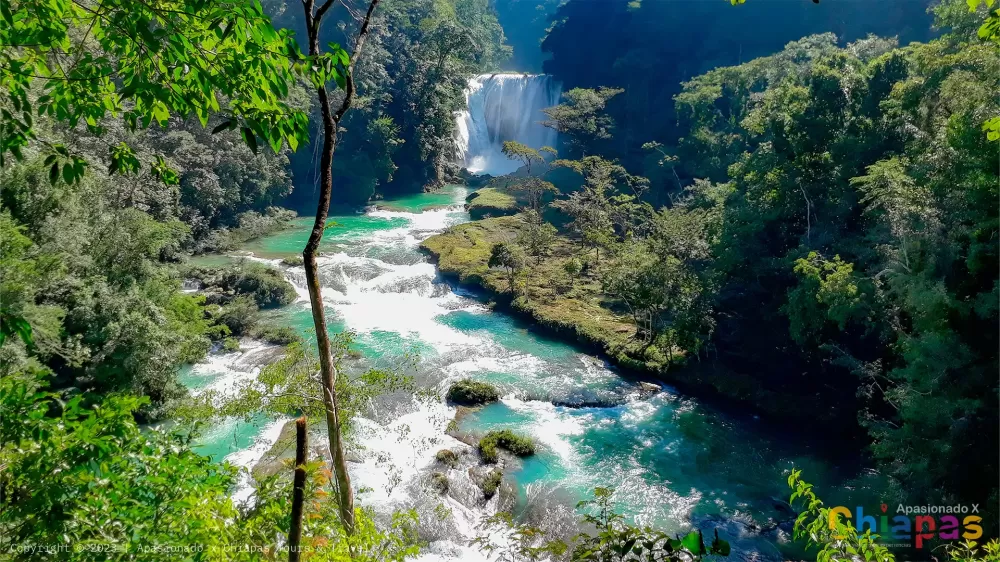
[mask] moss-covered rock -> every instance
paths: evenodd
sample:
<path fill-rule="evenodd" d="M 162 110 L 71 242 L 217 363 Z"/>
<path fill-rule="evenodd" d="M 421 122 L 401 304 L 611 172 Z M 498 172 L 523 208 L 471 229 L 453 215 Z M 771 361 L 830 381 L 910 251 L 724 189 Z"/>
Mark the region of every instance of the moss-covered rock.
<path fill-rule="evenodd" d="M 454 403 L 467 406 L 475 406 L 497 401 L 500 397 L 499 393 L 493 385 L 483 382 L 470 379 L 463 379 L 453 384 L 452 384 L 447 393 L 448 400 Z"/>
<path fill-rule="evenodd" d="M 479 451 L 484 461 L 488 463 L 493 463 L 497 462 L 499 455 L 498 449 L 504 449 L 519 457 L 532 456 L 535 452 L 535 446 L 533 442 L 530 438 L 505 429 L 489 431 L 479 442 Z"/>
<path fill-rule="evenodd" d="M 301 336 L 293 329 L 287 326 L 280 326 L 269 324 L 260 323 L 251 330 L 251 337 L 276 345 L 286 345 L 301 341 Z"/>
<path fill-rule="evenodd" d="M 456 453 L 449 449 L 442 449 L 436 453 L 435 457 L 436 461 L 440 463 L 449 467 L 455 467 L 458 461 L 458 457 Z"/>
<path fill-rule="evenodd" d="M 281 264 L 289 267 L 300 266 L 304 265 L 304 258 L 300 255 L 295 255 L 286 257 L 281 260 Z"/>
<path fill-rule="evenodd" d="M 497 492 L 502 482 L 503 474 L 501 470 L 493 470 L 488 473 L 482 481 L 480 486 L 487 500 L 492 498 Z"/>
<path fill-rule="evenodd" d="M 518 212 L 519 206 L 516 198 L 512 195 L 491 187 L 487 187 L 474 192 L 467 197 L 466 209 L 474 220 L 481 219 L 488 216 L 493 217 L 512 215 Z"/>
<path fill-rule="evenodd" d="M 436 490 L 440 494 L 446 494 L 449 489 L 449 481 L 446 475 L 441 472 L 433 472 L 430 479 L 432 488 Z"/>
<path fill-rule="evenodd" d="M 200 281 L 204 289 L 209 295 L 209 301 L 219 304 L 225 304 L 240 296 L 250 296 L 259 308 L 273 308 L 289 304 L 297 298 L 297 291 L 285 278 L 281 271 L 256 262 L 242 260 L 228 267 L 196 267 L 187 272 L 187 276 Z"/>

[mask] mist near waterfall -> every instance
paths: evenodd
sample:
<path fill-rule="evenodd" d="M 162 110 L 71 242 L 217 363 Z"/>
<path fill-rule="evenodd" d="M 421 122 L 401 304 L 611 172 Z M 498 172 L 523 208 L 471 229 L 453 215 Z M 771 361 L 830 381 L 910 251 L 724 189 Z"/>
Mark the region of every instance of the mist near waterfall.
<path fill-rule="evenodd" d="M 474 174 L 504 175 L 515 172 L 521 164 L 508 158 L 501 153 L 503 142 L 514 140 L 537 149 L 546 146 L 556 147 L 557 131 L 540 124 L 546 117 L 542 109 L 558 105 L 562 92 L 561 85 L 549 76 L 511 73 L 481 74 L 470 79 L 465 93 L 466 109 L 456 114 L 456 137 L 457 159 L 460 164 Z"/>

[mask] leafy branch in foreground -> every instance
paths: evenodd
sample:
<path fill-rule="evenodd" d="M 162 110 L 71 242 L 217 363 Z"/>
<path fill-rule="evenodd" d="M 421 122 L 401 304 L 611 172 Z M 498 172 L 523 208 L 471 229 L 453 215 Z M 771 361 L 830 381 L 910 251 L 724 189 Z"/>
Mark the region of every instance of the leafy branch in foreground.
<path fill-rule="evenodd" d="M 72 128 L 82 124 L 95 136 L 103 135 L 107 118 L 121 119 L 129 130 L 165 125 L 171 116 L 196 116 L 204 128 L 215 113 L 226 118 L 213 132 L 239 128 L 246 143 L 256 153 L 258 136 L 277 153 L 286 142 L 292 150 L 308 139 L 307 116 L 284 102 L 297 75 L 321 78 L 338 76 L 339 50 L 326 57 L 303 57 L 290 30 L 275 30 L 259 3 L 236 0 L 105 0 L 95 3 L 66 0 L 18 0 L 0 5 L 0 148 L 0 166 L 10 154 L 19 161 L 32 139 L 39 142 L 35 117 L 47 116 Z M 48 145 L 52 181 L 61 175 L 69 185 L 83 175 L 86 162 L 59 145 Z M 118 144 L 109 151 L 109 172 L 127 174 L 141 166 L 130 146 Z M 149 163 L 152 172 L 167 184 L 176 183 L 176 174 L 159 158 Z"/>
<path fill-rule="evenodd" d="M 261 412 L 277 416 L 305 416 L 316 419 L 323 419 L 326 407 L 321 391 L 318 359 L 300 342 L 295 342 L 285 347 L 283 356 L 262 368 L 256 377 L 245 379 L 224 394 L 212 391 L 204 392 L 189 404 L 179 409 L 178 415 L 193 421 L 207 418 L 234 417 L 250 420 Z M 350 436 L 353 422 L 360 413 L 366 409 L 377 396 L 394 392 L 416 393 L 412 377 L 395 370 L 385 369 L 369 369 L 352 376 L 345 367 L 345 360 L 350 354 L 350 348 L 354 335 L 351 331 L 335 335 L 332 341 L 333 363 L 342 376 L 337 379 L 341 430 L 346 439 Z"/>
<path fill-rule="evenodd" d="M 789 503 L 802 502 L 803 509 L 796 520 L 794 528 L 794 539 L 806 541 L 807 545 L 820 548 L 816 558 L 817 562 L 895 562 L 896 558 L 887 548 L 879 543 L 880 537 L 869 528 L 862 533 L 844 521 L 840 516 L 825 506 L 813 490 L 813 486 L 801 478 L 801 470 L 793 469 L 787 479 L 789 487 L 793 489 Z M 995 562 L 1000 560 L 1000 542 L 993 538 L 980 548 L 977 542 L 969 540 L 945 547 L 948 559 L 957 562 Z"/>
<path fill-rule="evenodd" d="M 806 540 L 808 545 L 820 547 L 816 562 L 850 562 L 862 558 L 867 562 L 892 562 L 896 559 L 885 547 L 878 544 L 878 535 L 872 533 L 870 528 L 860 534 L 838 516 L 831 517 L 831 510 L 823 506 L 823 503 L 812 490 L 813 485 L 801 480 L 801 470 L 793 469 L 787 480 L 790 487 L 794 490 L 790 497 L 790 503 L 801 501 L 804 508 L 797 518 L 794 527 L 794 537 L 798 540 Z"/>

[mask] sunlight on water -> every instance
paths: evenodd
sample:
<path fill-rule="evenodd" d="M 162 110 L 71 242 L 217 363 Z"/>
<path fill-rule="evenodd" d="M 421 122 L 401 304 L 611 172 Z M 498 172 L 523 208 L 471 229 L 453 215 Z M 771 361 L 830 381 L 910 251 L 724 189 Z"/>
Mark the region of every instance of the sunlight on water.
<path fill-rule="evenodd" d="M 817 480 L 825 475 L 820 463 L 794 455 L 754 432 L 752 420 L 732 420 L 666 388 L 655 394 L 618 374 L 601 360 L 540 334 L 523 322 L 491 311 L 475 300 L 454 292 L 418 250 L 420 240 L 468 218 L 462 207 L 466 189 L 452 186 L 445 191 L 383 202 L 363 213 L 330 217 L 341 225 L 329 230 L 318 261 L 331 334 L 350 329 L 356 333 L 354 348 L 363 353 L 369 365 L 405 369 L 418 386 L 444 394 L 451 382 L 467 377 L 493 382 L 501 391 L 502 401 L 468 413 L 458 423 L 459 432 L 475 438 L 494 428 L 510 428 L 535 438 L 539 454 L 508 467 L 506 478 L 516 485 L 515 511 L 525 520 L 545 523 L 551 513 L 572 514 L 572 507 L 596 486 L 614 487 L 616 503 L 632 520 L 674 533 L 694 528 L 723 529 L 737 549 L 780 560 L 781 524 L 787 518 L 774 498 L 784 497 L 784 471 L 795 464 L 811 463 Z M 444 498 L 424 484 L 432 471 L 446 470 L 434 462 L 434 453 L 443 448 L 472 450 L 469 446 L 444 433 L 456 410 L 439 399 L 423 403 L 406 394 L 380 398 L 363 420 L 359 419 L 352 474 L 356 486 L 371 488 L 362 501 L 382 512 L 410 506 L 432 521 L 434 507 L 443 502 L 452 508 L 453 519 L 423 529 L 432 546 L 422 560 L 472 560 L 467 544 L 479 517 L 497 508 L 497 498 L 486 503 L 463 469 L 447 470 L 452 489 Z M 272 419 L 221 426 L 205 436 L 201 451 L 250 467 L 276 436 Z M 251 360 L 221 355 L 182 374 L 183 382 L 195 390 L 224 387 L 233 379 L 253 372 Z M 314 338 L 302 267 L 282 268 L 301 294 L 298 302 L 268 314 L 272 321 L 295 328 L 311 342 Z M 303 217 L 291 229 L 246 246 L 255 258 L 271 259 L 300 252 L 312 222 Z"/>

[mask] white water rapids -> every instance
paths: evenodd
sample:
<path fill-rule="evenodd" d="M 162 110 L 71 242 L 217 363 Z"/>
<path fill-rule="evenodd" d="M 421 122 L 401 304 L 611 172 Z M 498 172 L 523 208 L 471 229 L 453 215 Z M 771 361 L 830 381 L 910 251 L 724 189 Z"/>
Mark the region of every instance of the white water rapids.
<path fill-rule="evenodd" d="M 360 348 L 388 358 L 375 364 L 399 368 L 404 346 L 420 354 L 416 371 L 410 370 L 418 387 L 436 389 L 442 396 L 451 382 L 504 360 L 502 348 L 483 334 L 469 334 L 435 320 L 459 310 L 477 315 L 490 313 L 473 299 L 457 294 L 438 278 L 436 270 L 416 249 L 420 241 L 450 225 L 468 219 L 461 204 L 417 213 L 369 209 L 362 218 L 374 224 L 402 224 L 399 228 L 361 229 L 362 238 L 343 231 L 333 248 L 324 247 L 319 261 L 324 300 L 335 332 L 345 328 L 356 331 Z M 487 501 L 467 471 L 479 461 L 471 446 L 445 434 L 447 423 L 454 418 L 455 409 L 441 400 L 419 401 L 410 396 L 393 395 L 376 401 L 367 417 L 357 421 L 349 452 L 351 476 L 361 503 L 385 516 L 398 509 L 415 508 L 420 516 L 420 534 L 429 544 L 417 559 L 423 562 L 450 561 L 486 561 L 490 558 L 468 543 L 482 532 L 476 528 L 483 516 L 496 512 L 501 493 Z M 224 394 L 239 381 L 255 376 L 263 362 L 273 356 L 274 347 L 244 339 L 241 352 L 212 355 L 206 362 L 194 366 L 186 376 L 195 393 L 209 388 Z M 207 441 L 232 445 L 224 460 L 250 470 L 276 441 L 285 421 L 260 419 L 251 426 L 233 421 L 216 426 L 204 436 Z M 279 313 L 283 323 L 298 327 L 305 326 L 309 311 L 302 267 L 283 268 L 301 297 Z M 443 448 L 461 452 L 459 465 L 450 469 L 435 462 L 435 453 Z M 252 496 L 251 477 L 243 473 L 233 500 L 244 501 Z M 430 485 L 430 475 L 437 470 L 447 474 L 449 493 L 441 494 Z M 250 257 L 280 267 L 279 260 Z M 462 201 L 466 190 L 456 190 L 455 203 Z M 514 360 L 526 361 L 525 355 L 504 353 Z M 493 532 L 494 540 L 502 540 L 502 533 Z M 247 433 L 252 435 L 250 442 L 240 436 Z"/>
<path fill-rule="evenodd" d="M 613 487 L 615 504 L 635 522 L 675 533 L 697 528 L 709 533 L 718 528 L 740 553 L 765 562 L 785 559 L 775 545 L 787 540 L 772 498 L 783 493 L 784 472 L 796 462 L 787 451 L 777 451 L 749 429 L 703 408 L 665 387 L 654 393 L 613 371 L 601 360 L 538 334 L 512 318 L 494 313 L 470 295 L 447 284 L 417 248 L 422 240 L 470 218 L 462 206 L 467 190 L 456 186 L 441 193 L 416 195 L 356 214 L 332 217 L 340 225 L 326 233 L 319 260 L 321 284 L 331 332 L 351 330 L 368 366 L 406 370 L 417 388 L 433 390 L 443 397 L 451 383 L 467 377 L 490 382 L 500 389 L 502 401 L 469 413 L 456 425 L 472 439 L 490 430 L 509 428 L 531 437 L 537 445 L 537 455 L 505 465 L 502 491 L 487 501 L 477 483 L 486 470 L 473 447 L 445 433 L 457 410 L 442 399 L 420 400 L 405 392 L 378 398 L 356 423 L 349 454 L 351 475 L 362 505 L 372 507 L 384 522 L 394 510 L 413 509 L 420 515 L 419 534 L 427 544 L 417 559 L 422 562 L 495 560 L 469 541 L 487 532 L 495 543 L 504 543 L 506 533 L 478 528 L 486 515 L 514 509 L 519 520 L 564 538 L 577 531 L 574 505 L 598 487 Z M 514 171 L 519 166 L 500 153 L 503 140 L 517 140 L 536 148 L 555 145 L 555 132 L 538 124 L 542 108 L 558 104 L 560 89 L 545 76 L 503 74 L 479 76 L 469 82 L 468 110 L 459 115 L 459 153 L 470 172 L 498 174 Z M 260 418 L 252 424 L 234 421 L 216 426 L 204 437 L 211 454 L 250 470 L 278 440 L 284 420 Z M 310 225 L 306 223 L 252 245 L 248 248 L 282 271 L 299 292 L 298 301 L 277 311 L 271 321 L 294 328 L 308 339 L 312 324 L 302 267 L 283 267 L 278 257 L 300 253 Z M 214 355 L 181 376 L 194 393 L 210 387 L 223 393 L 257 373 L 261 365 L 274 355 L 276 348 L 244 341 L 242 352 Z M 252 496 L 252 479 L 245 473 L 233 497 L 241 502 Z M 434 458 L 444 448 L 458 453 L 459 463 L 450 468 Z M 435 472 L 447 476 L 447 491 L 436 487 Z"/>

